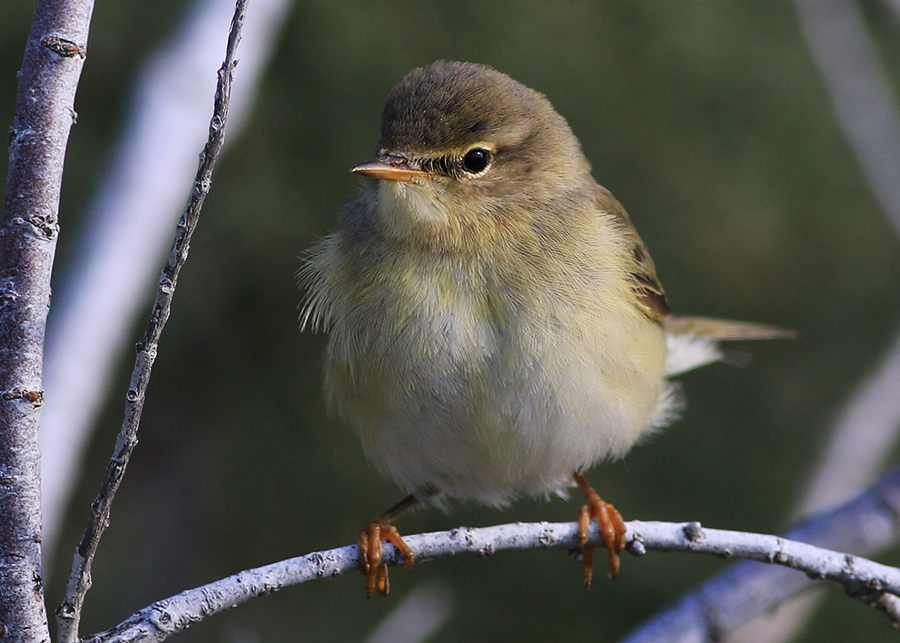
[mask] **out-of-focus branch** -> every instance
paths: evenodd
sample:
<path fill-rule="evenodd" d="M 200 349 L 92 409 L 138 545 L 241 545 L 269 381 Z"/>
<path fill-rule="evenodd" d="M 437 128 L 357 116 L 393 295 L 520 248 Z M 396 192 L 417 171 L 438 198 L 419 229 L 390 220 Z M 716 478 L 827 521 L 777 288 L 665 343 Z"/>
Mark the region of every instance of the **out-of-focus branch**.
<path fill-rule="evenodd" d="M 779 570 L 787 577 L 805 578 L 797 569 L 811 577 L 839 582 L 854 597 L 881 608 L 892 608 L 900 591 L 900 569 L 776 536 L 707 529 L 696 523 L 631 522 L 627 523 L 628 552 L 638 555 L 651 551 L 676 551 L 708 554 L 720 557 L 740 557 L 792 568 Z M 354 545 L 299 557 L 239 573 L 228 578 L 164 599 L 144 608 L 113 629 L 85 638 L 83 643 L 157 643 L 211 615 L 288 586 L 358 570 L 358 547 Z M 484 528 L 466 528 L 403 537 L 420 562 L 463 553 L 485 556 L 501 551 L 577 547 L 577 523 L 517 523 Z M 895 538 L 900 525 L 900 471 L 880 482 L 870 493 L 829 514 L 821 515 L 793 532 L 807 539 L 827 542 L 870 541 L 871 546 Z M 746 589 L 742 579 L 737 586 L 721 581 L 721 592 L 687 599 L 697 608 L 690 614 L 696 623 L 722 628 L 734 625 L 735 615 L 728 612 L 728 619 L 716 621 L 721 609 Z M 756 600 L 743 607 L 743 618 L 748 619 L 786 598 L 780 586 L 764 588 L 751 584 Z M 636 636 L 632 641 L 715 640 L 708 631 L 696 631 L 694 638 L 679 638 L 680 630 L 661 631 L 656 624 L 653 635 Z M 396 567 L 405 563 L 402 557 L 390 544 L 385 546 L 385 562 Z M 590 543 L 603 546 L 595 523 L 590 534 Z"/>
<path fill-rule="evenodd" d="M 786 600 L 807 591 L 815 586 L 807 577 L 783 569 L 746 562 L 734 566 L 685 596 L 676 605 L 657 616 L 632 634 L 622 643 L 648 643 L 660 641 L 697 641 L 722 640 L 732 635 L 754 618 L 770 612 Z M 866 555 L 881 550 L 896 542 L 900 536 L 900 470 L 895 470 L 884 477 L 871 489 L 838 509 L 815 516 L 788 533 L 786 538 L 835 551 L 848 552 L 843 564 L 849 569 L 855 568 L 855 559 L 848 554 Z M 887 606 L 877 605 L 882 587 L 860 578 L 860 585 L 851 584 L 847 591 L 880 609 Z M 815 570 L 806 570 L 812 579 L 823 578 Z M 874 590 L 876 595 L 866 596 L 867 590 Z"/>
<path fill-rule="evenodd" d="M 800 25 L 814 59 L 824 80 L 840 124 L 857 157 L 866 180 L 900 236 L 900 118 L 888 78 L 882 68 L 858 7 L 852 0 L 794 0 Z"/>
<path fill-rule="evenodd" d="M 111 505 L 137 441 L 137 433 L 152 369 L 161 335 L 169 316 L 179 273 L 187 259 L 191 238 L 199 220 L 200 211 L 211 186 L 212 175 L 223 144 L 231 87 L 234 74 L 236 51 L 240 41 L 247 0 L 237 0 L 228 38 L 225 59 L 219 71 L 208 140 L 203 150 L 188 204 L 178 224 L 174 243 L 169 258 L 160 278 L 156 297 L 145 334 L 137 347 L 137 355 L 126 400 L 124 421 L 99 492 L 91 507 L 91 516 L 75 555 L 64 601 L 57 610 L 59 639 L 63 643 L 75 643 L 78 639 L 78 630 L 84 598 L 91 584 L 91 566 L 101 537 L 109 523 Z"/>
<path fill-rule="evenodd" d="M 885 458 L 892 450 L 900 420 L 900 334 L 898 334 L 882 362 L 862 383 L 841 411 L 832 431 L 826 448 L 810 477 L 804 496 L 798 504 L 797 515 L 806 515 L 834 506 L 867 484 L 876 472 L 883 467 Z M 762 640 L 772 643 L 791 640 L 818 603 L 818 591 L 804 594 L 749 624 L 733 637 L 733 643 L 751 643 Z"/>
<path fill-rule="evenodd" d="M 49 320 L 45 382 L 47 396 L 42 419 L 44 551 L 52 552 L 89 436 L 103 400 L 108 396 L 110 374 L 116 360 L 134 340 L 127 335 L 150 292 L 151 285 L 171 240 L 171 228 L 182 210 L 196 164 L 196 152 L 204 143 L 209 115 L 209 99 L 214 91 L 222 35 L 227 29 L 234 5 L 233 0 L 196 0 L 172 40 L 161 46 L 138 74 L 129 115 L 123 124 L 122 137 L 95 202 L 88 208 L 88 222 L 66 279 L 54 285 L 54 311 Z M 240 131 L 264 69 L 278 41 L 277 31 L 292 0 L 255 0 L 243 30 L 239 75 L 233 90 L 229 119 L 229 141 Z"/>
<path fill-rule="evenodd" d="M 20 74 L 15 119 L 9 135 L 10 161 L 0 227 L 0 579 L 0 637 L 6 642 L 49 641 L 42 582 L 41 544 L 39 418 L 43 401 L 42 368 L 45 325 L 50 303 L 50 279 L 58 232 L 58 212 L 65 153 L 70 130 L 75 118 L 74 99 L 86 52 L 93 0 L 43 0 L 37 3 Z"/>
<path fill-rule="evenodd" d="M 454 605 L 453 595 L 449 588 L 436 580 L 427 581 L 412 589 L 403 601 L 384 619 L 370 636 L 366 638 L 365 643 L 395 643 L 400 641 L 412 643 L 429 641 L 450 616 Z"/>
<path fill-rule="evenodd" d="M 794 0 L 799 22 L 813 58 L 823 78 L 842 129 L 854 152 L 865 178 L 900 237 L 900 115 L 887 73 L 883 69 L 857 4 L 851 0 Z M 899 332 L 880 365 L 859 387 L 840 413 L 822 456 L 811 475 L 804 496 L 798 504 L 797 513 L 803 515 L 837 504 L 856 493 L 872 480 L 883 467 L 885 457 L 891 452 L 900 428 L 900 336 Z M 784 606 L 776 613 L 748 626 L 737 638 L 735 642 L 765 640 L 774 643 L 791 639 L 817 603 L 814 597 L 805 597 Z M 891 0 L 891 6 L 900 13 L 900 0 Z"/>
<path fill-rule="evenodd" d="M 877 199 L 900 238 L 900 117 L 887 75 L 882 68 L 858 7 L 852 0 L 795 0 L 799 23 L 813 57 L 825 82 L 840 124 Z M 866 380 L 845 408 L 835 426 L 827 451 L 814 474 L 801 504 L 799 513 L 809 513 L 840 502 L 856 493 L 877 474 L 900 429 L 900 333 L 888 355 L 877 371 Z"/>
<path fill-rule="evenodd" d="M 887 0 L 888 5 L 895 13 L 898 20 L 900 20 L 900 0 Z"/>
<path fill-rule="evenodd" d="M 853 396 L 841 411 L 831 435 L 828 447 L 816 468 L 816 473 L 799 505 L 801 515 L 819 512 L 844 500 L 869 483 L 876 472 L 882 468 L 895 443 L 900 422 L 900 334 L 898 334 L 882 362 L 861 384 Z"/>

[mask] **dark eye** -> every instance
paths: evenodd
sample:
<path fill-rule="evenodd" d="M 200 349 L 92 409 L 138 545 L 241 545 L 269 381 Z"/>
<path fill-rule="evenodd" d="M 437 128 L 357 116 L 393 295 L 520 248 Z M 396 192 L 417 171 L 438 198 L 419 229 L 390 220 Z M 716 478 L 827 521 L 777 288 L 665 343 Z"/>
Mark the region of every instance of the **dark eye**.
<path fill-rule="evenodd" d="M 490 161 L 490 152 L 481 148 L 475 148 L 466 153 L 462 161 L 463 168 L 468 172 L 475 174 L 482 172 L 488 165 Z"/>

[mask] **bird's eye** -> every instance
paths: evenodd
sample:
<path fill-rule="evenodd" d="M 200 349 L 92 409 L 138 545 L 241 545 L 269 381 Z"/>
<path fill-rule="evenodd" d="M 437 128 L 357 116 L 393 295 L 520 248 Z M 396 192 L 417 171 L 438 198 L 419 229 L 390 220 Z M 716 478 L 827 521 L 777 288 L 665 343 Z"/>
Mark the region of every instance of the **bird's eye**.
<path fill-rule="evenodd" d="M 480 148 L 474 148 L 465 154 L 462 160 L 462 164 L 465 171 L 475 174 L 483 172 L 490 162 L 490 151 Z"/>

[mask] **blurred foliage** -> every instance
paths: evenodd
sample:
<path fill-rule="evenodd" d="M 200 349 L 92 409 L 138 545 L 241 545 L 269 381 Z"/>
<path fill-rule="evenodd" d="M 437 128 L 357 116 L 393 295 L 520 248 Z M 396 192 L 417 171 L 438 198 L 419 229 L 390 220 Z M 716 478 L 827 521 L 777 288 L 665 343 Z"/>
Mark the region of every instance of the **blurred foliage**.
<path fill-rule="evenodd" d="M 789 525 L 791 508 L 839 406 L 876 362 L 900 320 L 900 244 L 865 184 L 838 126 L 788 1 L 659 3 L 649 0 L 422 3 L 300 0 L 292 12 L 248 126 L 220 164 L 164 336 L 136 451 L 94 568 L 83 632 L 105 629 L 152 601 L 262 563 L 353 542 L 362 523 L 400 499 L 397 490 L 365 463 L 352 431 L 327 418 L 320 397 L 320 362 L 324 338 L 298 332 L 295 275 L 303 250 L 333 225 L 335 213 L 357 188 L 348 168 L 373 154 L 384 95 L 408 70 L 442 57 L 488 63 L 546 94 L 579 135 L 597 178 L 625 204 L 651 250 L 676 311 L 779 324 L 800 331 L 797 341 L 749 345 L 754 360 L 747 369 L 718 365 L 683 377 L 689 405 L 684 418 L 618 463 L 592 471 L 591 481 L 631 519 L 699 520 L 710 526 L 776 533 Z M 487 558 L 443 560 L 394 573 L 391 599 L 364 601 L 361 578 L 353 575 L 284 591 L 216 617 L 180 636 L 187 641 L 311 641 L 360 640 L 419 583 L 438 577 L 455 594 L 456 610 L 435 640 L 614 640 L 728 563 L 681 554 L 626 558 L 620 580 L 582 591 L 578 566 L 562 552 L 532 552 Z M 186 0 L 133 0 L 97 3 L 67 162 L 57 271 L 64 272 L 88 200 L 102 172 L 139 64 L 183 17 Z M 125 354 L 47 584 L 51 606 L 58 605 L 69 561 L 118 427 L 132 355 Z M 522 500 L 506 512 L 457 505 L 449 517 L 434 509 L 419 512 L 400 523 L 405 533 L 516 520 L 574 520 L 578 504 Z M 894 640 L 882 617 L 831 589 L 826 609 L 820 609 L 802 641 Z M 34 3 L 6 0 L 0 30 L 0 122 L 12 123 L 15 79 Z M 900 25 L 883 2 L 862 2 L 882 57 L 900 87 Z"/>

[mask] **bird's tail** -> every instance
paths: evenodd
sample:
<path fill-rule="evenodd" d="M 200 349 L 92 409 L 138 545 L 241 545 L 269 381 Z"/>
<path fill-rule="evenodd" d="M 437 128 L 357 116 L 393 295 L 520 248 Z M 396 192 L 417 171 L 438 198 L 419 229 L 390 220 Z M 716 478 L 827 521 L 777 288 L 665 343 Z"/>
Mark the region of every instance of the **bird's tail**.
<path fill-rule="evenodd" d="M 666 376 L 674 376 L 707 364 L 724 360 L 725 356 L 718 343 L 723 341 L 793 338 L 796 332 L 768 325 L 700 317 L 676 316 L 667 316 L 663 321 L 667 336 L 668 354 L 666 368 Z"/>

